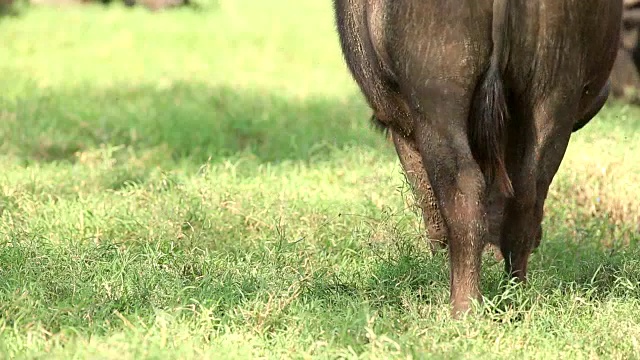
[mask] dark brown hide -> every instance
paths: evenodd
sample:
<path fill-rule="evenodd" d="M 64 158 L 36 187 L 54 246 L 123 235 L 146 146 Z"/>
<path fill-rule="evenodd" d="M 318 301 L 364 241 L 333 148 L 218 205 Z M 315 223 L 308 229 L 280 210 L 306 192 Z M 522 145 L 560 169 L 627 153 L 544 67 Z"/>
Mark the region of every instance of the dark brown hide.
<path fill-rule="evenodd" d="M 529 254 L 540 241 L 544 204 L 550 184 L 563 158 L 572 130 L 582 126 L 599 111 L 608 95 L 608 80 L 618 49 L 623 0 L 334 0 L 340 42 L 348 68 L 374 112 L 373 119 L 389 129 L 403 167 L 420 200 L 429 237 L 434 241 L 449 246 L 451 299 L 455 316 L 468 310 L 472 299 L 482 300 L 479 286 L 482 250 L 487 242 L 499 245 L 508 275 L 525 281 Z"/>

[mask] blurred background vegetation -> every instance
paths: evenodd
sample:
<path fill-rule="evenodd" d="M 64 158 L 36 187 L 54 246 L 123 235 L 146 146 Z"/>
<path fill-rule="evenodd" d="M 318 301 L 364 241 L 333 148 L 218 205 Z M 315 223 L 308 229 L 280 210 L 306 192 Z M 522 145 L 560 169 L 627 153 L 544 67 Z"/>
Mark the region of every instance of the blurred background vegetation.
<path fill-rule="evenodd" d="M 153 11 L 185 6 L 189 7 L 198 8 L 201 3 L 190 0 L 0 0 L 0 16 L 4 16 L 11 15 L 15 16 L 30 6 L 50 6 L 55 7 L 80 5 L 94 3 L 105 5 L 117 4 L 121 4 L 128 7 L 141 6 Z M 216 0 L 205 0 L 209 5 Z"/>

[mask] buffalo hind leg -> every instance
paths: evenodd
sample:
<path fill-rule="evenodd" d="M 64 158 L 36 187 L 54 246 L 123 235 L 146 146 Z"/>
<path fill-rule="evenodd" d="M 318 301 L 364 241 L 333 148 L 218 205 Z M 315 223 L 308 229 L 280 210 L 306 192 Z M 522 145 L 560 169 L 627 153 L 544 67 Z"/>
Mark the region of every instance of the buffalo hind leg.
<path fill-rule="evenodd" d="M 558 169 L 563 158 L 571 135 L 573 124 L 569 119 L 575 119 L 562 103 L 571 97 L 557 95 L 550 97 L 548 101 L 541 103 L 533 112 L 533 116 L 529 118 L 530 129 L 540 129 L 527 134 L 521 133 L 515 141 L 520 141 L 519 148 L 524 151 L 510 158 L 508 163 L 509 169 L 519 169 L 511 172 L 511 178 L 514 189 L 514 197 L 507 200 L 501 236 L 501 248 L 505 264 L 505 270 L 511 276 L 522 281 L 526 281 L 529 256 L 534 249 L 539 245 L 544 206 L 549 187 Z"/>
<path fill-rule="evenodd" d="M 424 222 L 431 247 L 434 251 L 445 247 L 447 242 L 445 225 L 439 210 L 436 198 L 432 189 L 419 152 L 411 141 L 396 132 L 391 131 L 391 135 L 402 166 L 408 180 L 412 187 L 422 211 Z"/>
<path fill-rule="evenodd" d="M 429 99 L 437 102 L 438 106 L 424 107 L 435 110 L 435 124 L 430 124 L 425 121 L 420 121 L 416 133 L 417 144 L 446 227 L 450 262 L 450 296 L 454 318 L 470 310 L 472 300 L 482 301 L 479 287 L 482 253 L 487 232 L 487 217 L 484 204 L 486 187 L 484 177 L 469 148 L 466 134 L 459 125 L 467 121 L 467 110 L 458 108 L 460 102 L 435 96 L 439 99 Z"/>
<path fill-rule="evenodd" d="M 534 219 L 536 200 L 536 180 L 534 176 L 533 166 L 529 165 L 521 168 L 527 171 L 521 171 L 511 175 L 511 179 L 514 191 L 514 196 L 506 200 L 501 237 L 500 246 L 507 274 L 520 280 L 526 280 L 527 265 L 529 256 L 534 247 L 538 232 L 538 227 L 535 223 Z"/>

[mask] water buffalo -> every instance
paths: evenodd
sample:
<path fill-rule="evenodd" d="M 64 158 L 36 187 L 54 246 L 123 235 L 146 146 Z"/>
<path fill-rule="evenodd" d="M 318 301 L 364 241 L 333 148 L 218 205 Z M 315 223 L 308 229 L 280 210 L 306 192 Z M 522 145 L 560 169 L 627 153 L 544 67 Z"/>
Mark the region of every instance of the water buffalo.
<path fill-rule="evenodd" d="M 615 64 L 611 75 L 612 89 L 612 95 L 632 103 L 640 104 L 640 4 L 640 0 L 624 0 L 624 4 L 622 28 L 620 46 Z"/>
<path fill-rule="evenodd" d="M 454 317 L 469 310 L 472 299 L 482 300 L 479 287 L 482 250 L 487 242 L 495 241 L 501 250 L 507 274 L 522 281 L 526 280 L 528 258 L 540 239 L 544 204 L 550 184 L 558 169 L 572 133 L 584 125 L 602 108 L 609 95 L 609 76 L 617 53 L 621 27 L 622 0 L 334 0 L 335 17 L 342 51 L 348 68 L 373 111 L 372 119 L 390 132 L 402 165 L 420 201 L 430 240 L 448 245 L 450 264 L 450 298 Z"/>

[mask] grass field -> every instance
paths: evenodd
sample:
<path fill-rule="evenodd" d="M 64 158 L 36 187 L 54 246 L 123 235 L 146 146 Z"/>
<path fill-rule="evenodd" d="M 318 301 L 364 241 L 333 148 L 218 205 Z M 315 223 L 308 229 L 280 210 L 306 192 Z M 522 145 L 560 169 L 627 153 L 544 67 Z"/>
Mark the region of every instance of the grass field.
<path fill-rule="evenodd" d="M 532 257 L 529 285 L 500 288 L 503 265 L 485 257 L 482 288 L 486 297 L 482 316 L 454 322 L 449 317 L 447 257 L 426 251 L 421 223 L 392 147 L 368 125 L 369 112 L 344 66 L 334 30 L 330 1 L 258 0 L 219 0 L 200 11 L 182 10 L 153 14 L 140 9 L 84 7 L 55 10 L 34 7 L 19 18 L 0 18 L 0 357 L 61 359 L 222 358 L 517 358 L 624 359 L 640 357 L 640 161 L 640 109 L 610 103 L 591 124 L 574 136 L 547 203 L 543 243 Z"/>

